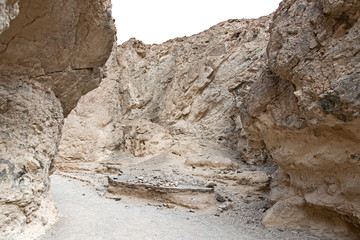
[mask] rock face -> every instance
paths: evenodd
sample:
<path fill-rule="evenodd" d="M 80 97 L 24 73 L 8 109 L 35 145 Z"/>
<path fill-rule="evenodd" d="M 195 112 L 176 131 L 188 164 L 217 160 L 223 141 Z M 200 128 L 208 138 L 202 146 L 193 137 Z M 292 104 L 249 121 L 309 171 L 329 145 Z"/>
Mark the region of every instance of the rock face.
<path fill-rule="evenodd" d="M 229 20 L 191 37 L 174 39 L 159 45 L 145 45 L 139 41 L 132 39 L 117 48 L 117 62 L 113 64 L 108 78 L 100 88 L 83 97 L 81 103 L 67 119 L 65 125 L 65 132 L 58 159 L 62 163 L 96 162 L 116 158 L 118 152 L 126 152 L 136 157 L 154 156 L 168 150 L 171 154 L 184 157 L 187 166 L 231 169 L 233 162 L 226 158 L 204 158 L 198 151 L 202 146 L 201 140 L 205 139 L 219 145 L 237 150 L 243 160 L 249 163 L 259 164 L 272 159 L 280 167 L 270 184 L 271 192 L 269 200 L 273 206 L 265 215 L 264 222 L 266 226 L 283 226 L 304 228 L 330 236 L 358 239 L 360 235 L 360 151 L 360 89 L 359 85 L 360 53 L 360 2 L 355 0 L 343 1 L 319 0 L 284 0 L 274 15 L 256 20 Z M 270 181 L 267 173 L 247 173 L 234 178 L 239 184 L 250 185 L 256 189 L 267 189 Z M 267 29 L 272 16 L 271 30 Z"/>
<path fill-rule="evenodd" d="M 97 161 L 111 158 L 114 152 L 129 152 L 134 156 L 141 157 L 158 154 L 172 148 L 174 153 L 179 155 L 191 152 L 199 139 L 208 139 L 222 145 L 240 150 L 246 155 L 246 139 L 241 138 L 242 125 L 237 110 L 237 106 L 249 87 L 259 76 L 266 63 L 265 49 L 268 39 L 269 16 L 255 20 L 230 20 L 219 24 L 197 35 L 171 40 L 159 45 L 145 45 L 139 41 L 132 39 L 117 48 L 117 65 L 110 68 L 109 76 L 100 87 L 82 98 L 79 105 L 65 121 L 63 140 L 60 147 L 59 162 L 88 161 Z"/>
<path fill-rule="evenodd" d="M 111 6 L 108 1 L 84 1 L 80 0 L 62 1 L 26 1 L 1 0 L 0 6 L 0 146 L 0 238 L 13 239 L 17 238 L 22 239 L 31 238 L 46 226 L 52 224 L 56 218 L 56 210 L 48 195 L 49 183 L 48 175 L 60 141 L 63 119 L 76 105 L 80 96 L 97 87 L 102 77 L 101 68 L 107 59 L 112 49 L 115 32 L 110 10 Z"/>
<path fill-rule="evenodd" d="M 106 64 L 107 70 L 107 77 L 103 79 L 99 87 L 93 90 L 81 98 L 77 106 L 65 120 L 62 137 L 62 143 L 59 147 L 58 159 L 70 159 L 74 161 L 80 160 L 84 162 L 89 162 L 103 159 L 107 152 L 115 148 L 112 144 L 115 132 L 114 131 L 119 118 L 120 105 L 118 95 L 119 89 L 117 80 L 116 59 L 116 48 Z M 85 107 L 86 111 L 82 111 Z"/>
<path fill-rule="evenodd" d="M 98 67 L 103 65 L 108 57 L 108 51 L 113 45 L 113 32 L 111 13 L 111 8 L 105 6 L 102 0 L 94 3 L 73 0 L 64 2 L 60 1 L 54 2 L 50 1 L 40 2 L 19 1 L 20 14 L 11 22 L 11 28 L 2 33 L 0 41 L 1 67 L 1 77 L 8 78 L 15 76 L 25 76 L 49 86 L 61 101 L 65 116 L 74 108 L 79 98 L 87 92 L 98 86 L 101 73 Z M 53 9 L 60 9 L 54 12 Z"/>
<path fill-rule="evenodd" d="M 10 21 L 15 18 L 18 14 L 19 12 L 19 8 L 18 1 L 1 0 L 0 3 L 0 34 L 7 29 L 10 25 Z"/>
<path fill-rule="evenodd" d="M 319 231 L 329 235 L 341 233 L 351 238 L 359 238 L 360 214 L 360 160 L 359 156 L 360 136 L 360 87 L 360 53 L 360 23 L 360 1 L 314 1 L 290 0 L 283 1 L 274 16 L 267 52 L 269 60 L 269 68 L 257 82 L 253 84 L 242 105 L 242 118 L 244 126 L 253 142 L 266 146 L 273 159 L 281 168 L 273 185 L 271 200 L 274 205 L 263 220 L 267 226 L 299 226 Z"/>

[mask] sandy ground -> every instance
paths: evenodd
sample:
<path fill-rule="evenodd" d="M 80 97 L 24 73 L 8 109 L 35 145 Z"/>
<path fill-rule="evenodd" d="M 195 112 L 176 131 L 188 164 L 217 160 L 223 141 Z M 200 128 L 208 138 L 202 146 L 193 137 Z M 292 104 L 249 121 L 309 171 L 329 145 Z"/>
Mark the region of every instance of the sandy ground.
<path fill-rule="evenodd" d="M 89 240 L 96 239 L 204 239 L 222 239 L 226 240 L 235 239 L 300 239 L 320 239 L 308 234 L 296 231 L 281 231 L 277 229 L 266 229 L 257 227 L 250 224 L 244 224 L 239 217 L 232 216 L 231 211 L 227 214 L 216 216 L 212 213 L 200 212 L 199 211 L 191 212 L 187 208 L 176 207 L 171 209 L 150 204 L 145 200 L 141 200 L 127 197 L 123 197 L 118 201 L 99 196 L 93 187 L 83 182 L 57 175 L 52 175 L 51 193 L 59 211 L 59 220 L 45 235 L 39 238 L 41 240 L 85 239 Z"/>

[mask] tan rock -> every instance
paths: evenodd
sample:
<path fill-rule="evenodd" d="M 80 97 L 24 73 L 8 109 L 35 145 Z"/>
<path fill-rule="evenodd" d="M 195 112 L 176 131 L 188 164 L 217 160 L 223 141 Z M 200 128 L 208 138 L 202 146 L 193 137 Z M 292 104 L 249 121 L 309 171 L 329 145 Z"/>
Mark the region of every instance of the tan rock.
<path fill-rule="evenodd" d="M 10 21 L 16 17 L 19 13 L 19 8 L 18 1 L 1 0 L 0 3 L 0 34 L 7 29 L 10 25 Z"/>
<path fill-rule="evenodd" d="M 114 129 L 117 128 L 115 120 L 118 118 L 119 109 L 115 109 L 120 105 L 116 97 L 111 99 L 108 97 L 115 95 L 119 90 L 118 84 L 116 80 L 117 73 L 110 70 L 115 63 L 113 57 L 116 53 L 115 50 L 106 65 L 109 70 L 107 72 L 107 76 L 102 82 L 99 87 L 90 92 L 79 100 L 79 105 L 86 105 L 88 110 L 87 112 L 79 112 L 78 108 L 75 108 L 72 113 L 65 119 L 62 137 L 62 143 L 59 147 L 59 152 L 57 156 L 57 162 L 77 162 L 75 161 L 89 162 L 106 159 L 107 153 L 104 149 L 112 150 L 118 148 L 121 136 L 120 134 L 114 135 Z M 112 115 L 107 114 L 111 111 Z"/>
<path fill-rule="evenodd" d="M 236 181 L 237 184 L 242 185 L 253 187 L 256 189 L 254 190 L 262 191 L 267 190 L 268 187 L 270 182 L 270 179 L 265 172 L 261 171 L 246 171 L 239 173 L 223 174 L 219 174 L 216 176 L 218 179 L 222 179 Z"/>
<path fill-rule="evenodd" d="M 2 60 L 0 64 L 0 75 L 4 77 L 17 76 L 27 76 L 37 81 L 47 84 L 61 101 L 65 116 L 75 107 L 79 98 L 86 93 L 99 85 L 102 73 L 99 67 L 103 66 L 107 59 L 112 48 L 114 39 L 114 27 L 112 21 L 110 3 L 106 0 L 91 3 L 83 0 L 59 1 L 51 1 L 33 2 L 29 5 L 27 0 L 21 0 L 19 4 L 19 13 L 15 19 L 15 13 L 9 14 L 13 19 L 10 24 L 11 27 L 2 33 L 0 39 L 0 54 Z M 5 3 L 9 12 L 16 12 L 16 1 L 9 1 Z M 51 9 L 59 9 L 59 11 L 51 11 Z M 86 14 L 81 13 L 86 9 Z"/>
<path fill-rule="evenodd" d="M 237 164 L 233 162 L 233 160 L 226 158 L 222 156 L 210 156 L 206 157 L 200 156 L 193 156 L 186 159 L 185 164 L 189 166 L 196 167 L 221 169 L 225 170 L 226 169 L 235 169 L 239 166 Z"/>
<path fill-rule="evenodd" d="M 243 125 L 254 149 L 266 149 L 282 170 L 283 178 L 287 178 L 289 186 L 281 191 L 293 191 L 303 201 L 299 204 L 295 204 L 285 194 L 277 200 L 265 219 L 266 224 L 295 226 L 294 222 L 301 226 L 330 235 L 343 233 L 342 238 L 358 238 L 360 222 L 359 188 L 354 186 L 360 186 L 360 165 L 358 160 L 360 141 L 360 123 L 359 80 L 359 46 L 360 36 L 359 11 L 360 3 L 356 1 L 315 1 L 287 0 L 282 2 L 275 14 L 271 28 L 271 35 L 267 50 L 270 67 L 257 82 L 253 84 L 241 108 Z M 312 228 L 309 223 L 314 221 L 324 226 L 317 228 Z M 335 230 L 338 226 L 347 226 L 346 230 Z M 309 212 L 318 216 L 316 220 L 309 216 Z M 327 221 L 330 215 L 333 220 L 331 224 Z"/>
<path fill-rule="evenodd" d="M 209 181 L 203 186 L 209 188 L 213 188 L 218 185 L 217 184 L 215 181 L 214 181 Z"/>
<path fill-rule="evenodd" d="M 359 21 L 359 1 L 301 0 L 284 0 L 274 15 L 269 43 L 268 21 L 270 17 L 264 17 L 257 20 L 228 20 L 194 36 L 174 39 L 158 45 L 146 45 L 132 38 L 117 48 L 117 63 L 109 72 L 115 77 L 84 98 L 66 121 L 64 139 L 59 157 L 65 161 L 96 161 L 115 156 L 119 152 L 128 152 L 135 156 L 145 157 L 169 151 L 174 155 L 184 157 L 187 165 L 194 166 L 235 168 L 233 160 L 223 156 L 201 156 L 205 140 L 239 151 L 243 160 L 255 165 L 271 159 L 279 165 L 278 179 L 272 183 L 270 201 L 274 206 L 266 215 L 264 221 L 267 225 L 298 226 L 333 236 L 352 238 L 359 236 L 360 216 L 359 181 L 360 177 L 359 152 L 360 141 L 359 62 Z M 245 173 L 241 176 L 226 180 L 238 180 L 240 184 L 268 186 L 269 177 L 265 174 Z M 99 114 L 93 114 L 98 109 L 102 109 Z M 267 56 L 264 50 L 267 44 Z"/>
<path fill-rule="evenodd" d="M 266 173 L 261 171 L 244 171 L 244 172 L 237 174 L 237 183 L 244 185 L 256 186 L 259 190 L 264 190 L 268 187 L 270 180 Z"/>
<path fill-rule="evenodd" d="M 61 125 L 63 118 L 62 110 L 59 102 L 51 90 L 34 81 L 29 80 L 14 82 L 0 83 L 0 91 L 2 99 L 6 99 L 6 104 L 1 113 L 0 156 L 0 184 L 1 188 L 0 195 L 0 237 L 20 235 L 23 230 L 30 237 L 32 233 L 41 230 L 42 225 L 50 225 L 56 221 L 56 210 L 48 195 L 49 181 L 48 175 L 51 168 L 53 159 L 57 151 L 57 147 L 60 141 Z"/>
<path fill-rule="evenodd" d="M 63 119 L 75 106 L 80 97 L 98 85 L 102 77 L 101 69 L 110 54 L 114 40 L 114 28 L 110 12 L 105 12 L 110 6 L 108 1 L 85 1 L 81 0 L 61 1 L 53 1 L 1 0 L 0 5 L 0 155 L 0 239 L 33 239 L 47 227 L 54 223 L 56 219 L 56 209 L 49 196 L 49 172 L 53 166 L 53 162 L 60 141 Z"/>
<path fill-rule="evenodd" d="M 219 24 L 203 32 L 190 37 L 170 40 L 162 44 L 146 45 L 132 38 L 117 49 L 117 65 L 109 68 L 110 74 L 117 78 L 117 82 L 105 80 L 101 86 L 84 97 L 76 108 L 65 121 L 64 134 L 60 148 L 59 161 L 99 161 L 116 156 L 116 152 L 129 152 L 138 157 L 142 157 L 159 154 L 170 149 L 173 154 L 186 157 L 201 151 L 202 147 L 199 141 L 203 139 L 211 140 L 222 146 L 240 149 L 246 156 L 247 140 L 239 138 L 242 128 L 236 106 L 254 80 L 260 76 L 257 70 L 265 67 L 265 48 L 268 37 L 269 17 L 263 17 L 257 20 L 230 20 Z M 100 122 L 107 122 L 107 127 L 101 126 Z"/>

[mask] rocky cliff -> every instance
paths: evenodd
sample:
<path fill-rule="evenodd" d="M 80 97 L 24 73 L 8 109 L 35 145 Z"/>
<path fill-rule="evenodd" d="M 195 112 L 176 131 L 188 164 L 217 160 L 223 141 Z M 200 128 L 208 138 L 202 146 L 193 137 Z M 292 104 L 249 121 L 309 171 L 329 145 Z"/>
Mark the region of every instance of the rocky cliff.
<path fill-rule="evenodd" d="M 272 178 L 269 201 L 273 206 L 265 213 L 264 222 L 266 226 L 283 226 L 309 229 L 321 234 L 353 239 L 359 238 L 360 215 L 359 182 L 360 176 L 359 83 L 360 43 L 359 24 L 360 6 L 358 1 L 302 0 L 284 0 L 274 15 L 254 20 L 231 20 L 219 24 L 199 34 L 189 37 L 174 39 L 159 45 L 145 45 L 139 41 L 132 39 L 118 47 L 117 62 L 113 59 L 111 72 L 100 88 L 83 97 L 80 104 L 66 120 L 63 140 L 58 157 L 59 169 L 69 171 L 81 168 L 85 169 L 83 162 L 110 162 L 121 153 L 129 153 L 134 157 L 154 156 L 166 151 L 186 159 L 186 163 L 192 166 L 214 166 L 220 162 L 211 158 L 209 149 L 205 147 L 205 140 L 230 151 L 235 150 L 239 154 L 238 158 L 250 164 L 260 164 L 273 161 L 280 167 Z"/>
<path fill-rule="evenodd" d="M 82 95 L 98 86 L 102 77 L 102 67 L 110 54 L 113 45 L 115 32 L 111 15 L 111 6 L 109 1 L 84 1 L 80 0 L 62 1 L 54 1 L 0 0 L 0 146 L 0 237 L 8 239 L 17 238 L 21 239 L 30 238 L 54 222 L 56 215 L 56 210 L 48 195 L 49 183 L 49 174 L 60 140 L 63 121 L 63 116 L 67 116 Z"/>
<path fill-rule="evenodd" d="M 276 180 L 273 182 L 271 200 L 274 205 L 266 215 L 264 221 L 267 226 L 274 226 L 284 225 L 293 227 L 301 226 L 331 235 L 334 231 L 357 239 L 359 231 L 354 229 L 360 227 L 360 164 L 359 157 L 360 135 L 359 67 L 360 59 L 360 26 L 359 22 L 360 6 L 359 1 L 292 1 L 283 1 L 274 16 L 267 51 L 269 67 L 258 81 L 253 84 L 242 106 L 242 118 L 245 127 L 255 142 L 262 142 L 267 147 L 272 158 L 280 167 Z"/>
<path fill-rule="evenodd" d="M 242 138 L 242 127 L 237 106 L 248 90 L 249 86 L 259 77 L 266 64 L 265 50 L 269 35 L 268 31 L 269 17 L 264 17 L 257 20 L 230 20 L 219 24 L 197 35 L 171 40 L 159 45 L 146 45 L 139 41 L 132 39 L 117 48 L 117 61 L 112 63 L 109 74 L 100 87 L 82 98 L 79 105 L 65 121 L 63 140 L 60 147 L 59 162 L 90 161 L 101 161 L 111 157 L 117 152 L 128 152 L 138 157 L 155 155 L 173 148 L 182 148 L 184 153 L 189 152 L 188 144 L 193 145 L 201 139 L 207 139 L 229 148 L 238 149 L 247 157 L 247 140 Z M 263 159 L 261 152 L 254 152 L 255 157 L 245 159 Z"/>

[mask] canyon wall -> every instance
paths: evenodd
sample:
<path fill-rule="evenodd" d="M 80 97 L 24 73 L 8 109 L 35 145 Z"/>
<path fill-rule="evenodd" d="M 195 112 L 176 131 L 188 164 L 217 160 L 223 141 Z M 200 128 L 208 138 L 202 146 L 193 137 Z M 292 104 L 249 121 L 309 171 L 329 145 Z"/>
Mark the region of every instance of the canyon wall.
<path fill-rule="evenodd" d="M 0 0 L 0 148 L 0 238 L 13 239 L 25 239 L 32 238 L 46 227 L 52 224 L 56 218 L 56 209 L 49 196 L 49 176 L 58 147 L 60 141 L 63 122 L 63 117 L 68 115 L 81 96 L 98 86 L 103 76 L 102 67 L 109 56 L 115 40 L 115 31 L 111 14 L 111 3 L 106 0 L 88 1 L 82 0 L 60 1 Z"/>
<path fill-rule="evenodd" d="M 64 163 L 104 161 L 113 157 L 119 152 L 126 152 L 137 157 L 152 156 L 170 149 L 179 156 L 202 147 L 196 144 L 202 139 L 207 139 L 223 146 L 239 150 L 247 159 L 254 161 L 263 159 L 262 152 L 247 152 L 247 140 L 242 137 L 242 127 L 237 106 L 248 90 L 249 86 L 258 78 L 266 64 L 266 45 L 268 41 L 269 17 L 263 17 L 256 20 L 229 20 L 193 36 L 170 40 L 162 44 L 146 45 L 132 38 L 117 48 L 117 59 L 109 61 L 108 76 L 99 87 L 82 98 L 79 104 L 65 121 L 64 133 L 58 156 L 58 163 Z M 253 157 L 246 157 L 250 153 Z"/>
<path fill-rule="evenodd" d="M 253 84 L 242 105 L 242 118 L 244 125 L 254 142 L 262 142 L 280 168 L 277 178 L 273 182 L 270 200 L 274 205 L 266 214 L 264 221 L 266 226 L 280 226 L 303 227 L 327 234 L 343 234 L 355 239 L 359 237 L 360 215 L 360 117 L 360 53 L 360 1 L 317 1 L 287 0 L 282 2 L 274 16 L 269 43 L 267 49 L 269 68 L 257 82 Z"/>
<path fill-rule="evenodd" d="M 360 216 L 360 175 L 359 82 L 360 45 L 359 2 L 355 0 L 344 1 L 316 0 L 284 0 L 273 15 L 255 20 L 228 20 L 194 36 L 174 39 L 158 45 L 146 45 L 132 38 L 117 48 L 117 55 L 110 60 L 108 76 L 100 87 L 82 98 L 79 104 L 65 121 L 64 135 L 58 156 L 59 170 L 71 171 L 70 164 L 104 162 L 124 152 L 136 157 L 152 156 L 170 149 L 171 153 L 182 156 L 201 148 L 200 140 L 206 139 L 226 148 L 238 151 L 240 158 L 250 164 L 259 164 L 272 160 L 280 166 L 276 175 L 272 176 L 271 190 L 269 201 L 273 206 L 265 213 L 264 222 L 265 226 L 290 227 L 308 229 L 321 234 L 353 239 L 359 238 Z"/>

